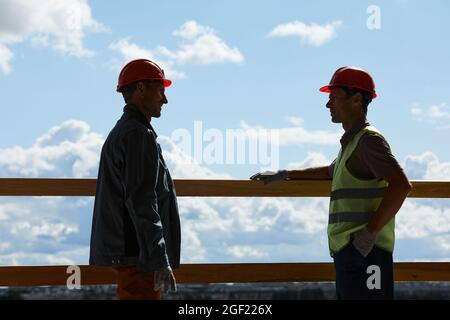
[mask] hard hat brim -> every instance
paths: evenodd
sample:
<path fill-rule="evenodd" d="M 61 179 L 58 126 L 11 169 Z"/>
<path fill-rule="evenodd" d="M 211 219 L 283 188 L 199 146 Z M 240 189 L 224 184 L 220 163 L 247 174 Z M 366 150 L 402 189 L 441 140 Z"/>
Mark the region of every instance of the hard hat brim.
<path fill-rule="evenodd" d="M 172 81 L 167 79 L 163 79 L 163 83 L 164 87 L 168 87 L 171 86 L 172 82 Z"/>
<path fill-rule="evenodd" d="M 322 87 L 319 89 L 320 92 L 331 93 L 331 91 L 332 87 L 336 87 L 336 84 L 335 86 L 331 86 L 327 85 Z M 372 92 L 372 99 L 375 99 L 377 96 L 378 95 L 374 92 Z M 365 90 L 357 87 L 353 87 L 358 89 Z"/>
<path fill-rule="evenodd" d="M 163 84 L 164 87 L 168 87 L 171 86 L 172 82 L 171 80 L 165 79 L 154 79 L 157 80 L 162 80 Z M 122 92 L 122 90 L 125 85 L 120 86 L 118 85 L 117 84 L 116 91 L 118 92 Z M 153 80 L 151 79 L 140 79 L 143 80 Z M 138 80 L 136 81 L 141 81 L 139 80 Z"/>
<path fill-rule="evenodd" d="M 321 92 L 325 92 L 327 93 L 331 92 L 330 86 L 328 85 L 322 87 L 318 90 Z"/>

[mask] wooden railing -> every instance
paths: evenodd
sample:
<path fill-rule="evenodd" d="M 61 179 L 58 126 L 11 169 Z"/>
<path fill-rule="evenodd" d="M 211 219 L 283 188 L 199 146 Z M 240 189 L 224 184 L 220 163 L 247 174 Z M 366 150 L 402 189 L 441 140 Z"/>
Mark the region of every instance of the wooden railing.
<path fill-rule="evenodd" d="M 218 283 L 276 282 L 325 281 L 334 281 L 335 275 L 332 263 L 253 263 L 231 264 L 184 264 L 175 271 L 178 283 L 193 284 Z M 330 180 L 303 180 L 279 182 L 265 186 L 262 182 L 245 180 L 174 180 L 178 196 L 207 197 L 328 197 L 330 192 Z M 10 179 L 0 179 L 0 196 L 94 196 L 96 179 Z M 67 266 L 1 266 L 0 271 L 0 286 L 28 286 L 51 285 L 65 285 L 68 277 Z M 394 264 L 394 271 L 395 281 L 450 281 L 450 262 L 403 262 Z M 421 198 L 450 198 L 450 181 L 412 181 L 413 189 L 408 197 Z M 81 269 L 81 284 L 112 284 L 116 282 L 114 269 L 106 267 L 95 267 L 83 265 Z"/>

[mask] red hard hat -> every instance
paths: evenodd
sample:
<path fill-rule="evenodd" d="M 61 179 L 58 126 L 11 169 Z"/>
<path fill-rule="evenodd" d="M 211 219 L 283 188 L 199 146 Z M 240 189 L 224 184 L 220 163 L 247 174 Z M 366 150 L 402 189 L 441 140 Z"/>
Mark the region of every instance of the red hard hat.
<path fill-rule="evenodd" d="M 172 81 L 165 78 L 164 70 L 160 68 L 157 64 L 147 59 L 138 59 L 129 62 L 124 66 L 119 75 L 116 91 L 121 92 L 124 86 L 140 80 L 162 80 L 164 87 L 168 87 L 171 85 Z"/>
<path fill-rule="evenodd" d="M 336 70 L 331 79 L 329 85 L 320 88 L 320 92 L 331 92 L 332 87 L 336 86 L 340 86 L 360 89 L 372 93 L 372 99 L 377 97 L 375 90 L 375 85 L 373 80 L 369 73 L 363 70 L 358 68 L 345 66 L 340 68 Z"/>

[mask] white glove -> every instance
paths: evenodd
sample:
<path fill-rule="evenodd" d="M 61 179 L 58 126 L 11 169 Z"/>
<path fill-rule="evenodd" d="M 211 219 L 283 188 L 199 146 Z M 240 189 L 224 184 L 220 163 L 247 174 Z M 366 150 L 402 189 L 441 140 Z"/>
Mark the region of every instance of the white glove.
<path fill-rule="evenodd" d="M 264 182 L 264 184 L 266 184 L 271 183 L 276 181 L 285 180 L 288 178 L 288 174 L 287 170 L 279 170 L 281 171 L 274 172 L 266 171 L 268 172 L 258 173 L 249 178 L 252 180 L 260 180 Z"/>
<path fill-rule="evenodd" d="M 161 291 L 162 293 L 166 293 L 170 290 L 174 292 L 178 291 L 177 290 L 175 277 L 174 276 L 172 270 L 170 266 L 169 266 L 162 268 L 155 271 L 154 276 L 154 291 L 162 290 Z"/>

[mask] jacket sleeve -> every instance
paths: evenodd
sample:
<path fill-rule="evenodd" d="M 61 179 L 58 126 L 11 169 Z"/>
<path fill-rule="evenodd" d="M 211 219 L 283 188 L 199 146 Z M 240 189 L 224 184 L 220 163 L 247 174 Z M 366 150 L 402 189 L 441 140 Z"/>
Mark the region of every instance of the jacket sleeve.
<path fill-rule="evenodd" d="M 124 136 L 123 144 L 124 160 L 122 169 L 125 198 L 125 207 L 133 222 L 136 231 L 139 247 L 139 267 L 142 273 L 149 273 L 161 268 L 169 265 L 163 233 L 161 219 L 158 213 L 158 205 L 156 189 L 158 179 L 159 165 L 159 155 L 155 139 L 151 133 L 141 129 L 135 129 Z"/>

